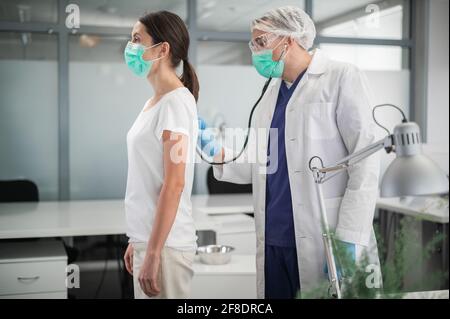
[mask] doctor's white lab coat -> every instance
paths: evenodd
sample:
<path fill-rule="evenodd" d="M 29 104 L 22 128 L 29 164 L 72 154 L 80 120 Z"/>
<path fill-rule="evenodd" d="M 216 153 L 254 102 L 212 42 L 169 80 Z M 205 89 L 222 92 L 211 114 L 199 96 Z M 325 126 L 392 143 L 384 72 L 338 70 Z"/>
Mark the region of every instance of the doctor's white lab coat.
<path fill-rule="evenodd" d="M 315 290 L 320 286 L 326 284 L 327 276 L 324 272 L 325 255 L 321 232 L 320 214 L 313 176 L 307 165 L 312 156 L 320 156 L 326 166 L 330 165 L 375 141 L 369 94 L 364 75 L 355 66 L 330 60 L 319 50 L 315 50 L 311 64 L 295 90 L 287 106 L 286 112 L 285 135 L 287 164 L 291 191 L 301 293 Z M 323 185 L 326 209 L 330 228 L 340 240 L 356 244 L 356 253 L 357 259 L 364 255 L 368 257 L 370 263 L 379 269 L 378 254 L 372 224 L 378 190 L 379 158 L 375 155 L 355 165 Z M 214 174 L 217 179 L 240 184 L 252 183 L 257 246 L 256 264 L 257 268 L 257 298 L 264 298 L 264 264 L 266 175 L 271 168 L 267 164 L 268 131 L 274 111 L 281 81 L 278 79 L 271 82 L 255 113 L 248 146 L 241 159 L 235 163 L 214 167 Z M 225 160 L 232 158 L 234 154 L 231 150 L 225 149 Z"/>

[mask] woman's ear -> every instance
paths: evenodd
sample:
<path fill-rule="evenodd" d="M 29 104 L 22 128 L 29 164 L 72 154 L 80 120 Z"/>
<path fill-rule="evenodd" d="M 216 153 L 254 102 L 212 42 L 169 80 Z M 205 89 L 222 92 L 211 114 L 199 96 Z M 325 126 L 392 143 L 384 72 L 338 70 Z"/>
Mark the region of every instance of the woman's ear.
<path fill-rule="evenodd" d="M 161 45 L 161 57 L 164 57 L 169 56 L 170 52 L 170 44 L 167 42 L 163 42 Z"/>

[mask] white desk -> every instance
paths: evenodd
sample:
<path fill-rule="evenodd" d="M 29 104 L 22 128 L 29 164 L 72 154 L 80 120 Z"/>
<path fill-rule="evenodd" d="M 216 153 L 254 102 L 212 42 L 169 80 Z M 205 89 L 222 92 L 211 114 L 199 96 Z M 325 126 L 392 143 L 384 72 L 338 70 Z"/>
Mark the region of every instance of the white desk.
<path fill-rule="evenodd" d="M 126 230 L 125 212 L 123 200 L 77 200 L 73 201 L 46 201 L 35 203 L 0 203 L 0 239 L 36 238 L 53 237 L 67 237 L 101 235 L 124 234 Z M 193 215 L 198 230 L 209 229 L 217 231 L 243 231 L 254 230 L 254 224 L 252 218 L 243 214 L 234 214 L 240 211 L 244 213 L 251 211 L 251 195 L 193 195 Z M 220 211 L 224 213 L 228 211 L 235 215 L 230 216 L 225 215 L 210 217 L 209 212 L 216 213 Z"/>
<path fill-rule="evenodd" d="M 256 299 L 256 266 L 255 255 L 232 255 L 231 261 L 227 264 L 223 265 L 208 265 L 200 263 L 197 256 L 193 267 L 195 274 L 192 283 L 192 292 L 191 299 Z"/>
<path fill-rule="evenodd" d="M 409 254 L 414 254 L 421 257 L 430 247 L 438 246 L 431 251 L 427 253 L 426 262 L 426 266 L 422 260 L 418 262 L 414 272 L 408 273 L 403 277 L 403 284 L 405 289 L 416 289 L 416 287 L 422 287 L 422 283 L 426 281 L 429 277 L 430 273 L 444 273 L 448 272 L 448 237 L 449 211 L 448 200 L 435 196 L 419 197 L 389 198 L 379 199 L 377 205 L 379 209 L 379 228 L 383 239 L 388 260 L 395 258 L 395 245 L 398 233 L 400 229 L 409 234 L 416 244 L 408 247 Z M 432 286 L 432 289 L 441 289 L 448 288 L 448 282 L 443 281 L 441 285 Z M 410 221 L 406 224 L 402 224 L 401 221 L 405 216 L 411 216 Z M 438 235 L 442 235 L 444 239 L 441 242 L 432 244 L 436 239 Z M 409 297 L 413 298 L 414 294 Z"/>
<path fill-rule="evenodd" d="M 416 292 L 406 293 L 403 297 L 403 299 L 449 299 L 449 290 L 439 290 L 441 291 L 436 291 Z"/>
<path fill-rule="evenodd" d="M 26 203 L 6 203 L 0 204 L 0 239 L 27 238 L 62 237 L 121 234 L 125 233 L 126 228 L 123 201 L 107 200 L 108 201 L 92 200 L 87 201 L 73 201 Z"/>
<path fill-rule="evenodd" d="M 0 203 L 0 239 L 29 238 L 58 237 L 122 234 L 126 233 L 126 228 L 124 204 L 122 200 L 81 200 L 77 201 L 62 201 L 30 203 Z M 193 205 L 193 214 L 197 229 L 202 230 L 209 229 L 221 232 L 236 232 L 254 230 L 254 224 L 251 218 L 243 214 L 253 210 L 251 195 L 194 195 L 192 199 Z M 404 214 L 419 216 L 427 220 L 448 223 L 449 219 L 448 204 L 446 210 L 429 208 L 425 210 L 420 207 L 414 208 L 415 198 L 402 199 L 394 198 L 392 199 L 378 199 L 377 204 L 378 208 L 394 211 Z"/>
<path fill-rule="evenodd" d="M 250 194 L 225 194 L 223 195 L 194 195 L 192 201 L 193 201 L 193 205 L 196 209 L 197 212 L 209 215 L 224 214 L 231 214 L 254 213 L 252 197 Z"/>
<path fill-rule="evenodd" d="M 8 203 L 0 204 L 0 239 L 86 236 L 101 235 L 124 234 L 126 230 L 125 213 L 123 200 L 85 200 L 81 201 L 44 202 L 34 203 Z M 253 248 L 254 240 L 241 240 L 254 231 L 254 222 L 252 218 L 244 214 L 253 211 L 251 195 L 195 195 L 192 200 L 194 221 L 198 230 L 213 230 L 218 234 L 217 243 L 234 245 L 231 240 L 247 241 Z M 194 298 L 205 297 L 204 293 L 206 286 L 208 291 L 212 289 L 211 283 L 216 286 L 215 281 L 220 280 L 222 289 L 216 289 L 214 294 L 209 294 L 211 298 L 217 297 L 226 298 L 232 295 L 225 295 L 230 291 L 236 291 L 235 287 L 227 287 L 243 280 L 247 289 L 241 291 L 241 295 L 232 297 L 252 298 L 254 294 L 255 269 L 254 258 L 254 253 L 238 252 L 232 259 L 231 264 L 220 266 L 211 266 L 195 263 L 194 268 L 196 275 L 194 284 Z M 448 223 L 448 206 L 446 213 L 438 214 L 433 210 L 419 211 L 411 208 L 411 202 L 394 199 L 378 199 L 378 208 L 395 211 L 409 215 L 418 215 L 429 220 L 436 220 Z"/>
<path fill-rule="evenodd" d="M 217 243 L 234 246 L 236 250 L 232 257 L 231 263 L 219 266 L 211 266 L 202 264 L 196 261 L 194 265 L 193 298 L 256 298 L 256 279 L 255 252 L 256 239 L 253 218 L 244 214 L 252 211 L 252 195 L 198 195 L 192 197 L 193 207 L 193 215 L 197 230 L 211 230 L 215 232 Z M 42 238 L 49 237 L 66 237 L 125 234 L 126 230 L 125 212 L 123 200 L 83 200 L 81 201 L 43 202 L 33 203 L 8 203 L 0 204 L 0 239 Z M 0 273 L 0 278 L 8 279 L 12 278 L 8 272 Z M 43 298 L 55 296 L 39 294 Z M 245 288 L 240 289 L 241 283 L 245 283 Z"/>
<path fill-rule="evenodd" d="M 0 239 L 29 238 L 58 237 L 122 234 L 126 233 L 126 228 L 124 204 L 122 200 L 81 200 L 77 201 L 62 201 L 30 203 L 0 203 Z M 193 216 L 198 230 L 210 229 L 225 232 L 234 232 L 254 230 L 253 219 L 241 213 L 247 213 L 253 210 L 251 195 L 194 195 L 192 199 L 193 205 Z M 418 216 L 426 220 L 449 223 L 448 203 L 446 209 L 436 209 L 433 201 L 427 201 L 429 207 L 423 206 L 424 201 L 418 201 L 414 198 L 394 199 L 378 199 L 377 204 L 378 208 L 394 211 L 404 214 Z"/>
<path fill-rule="evenodd" d="M 377 202 L 377 208 L 420 218 L 424 220 L 444 224 L 449 224 L 449 206 L 448 202 L 436 196 L 430 196 L 428 197 L 415 197 L 393 198 L 380 198 Z"/>

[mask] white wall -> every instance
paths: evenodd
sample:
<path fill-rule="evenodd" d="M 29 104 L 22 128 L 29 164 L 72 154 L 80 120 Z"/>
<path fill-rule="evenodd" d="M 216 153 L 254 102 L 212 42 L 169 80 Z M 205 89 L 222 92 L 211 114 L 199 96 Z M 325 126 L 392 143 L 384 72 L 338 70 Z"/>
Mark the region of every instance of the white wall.
<path fill-rule="evenodd" d="M 428 143 L 449 149 L 449 0 L 430 0 L 429 31 L 428 72 L 428 85 L 427 94 L 428 116 L 427 122 L 428 132 Z"/>

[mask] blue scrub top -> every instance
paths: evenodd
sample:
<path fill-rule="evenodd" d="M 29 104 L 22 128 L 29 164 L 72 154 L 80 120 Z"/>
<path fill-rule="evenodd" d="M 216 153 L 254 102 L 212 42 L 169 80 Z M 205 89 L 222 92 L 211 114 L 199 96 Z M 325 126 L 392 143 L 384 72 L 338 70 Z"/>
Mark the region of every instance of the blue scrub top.
<path fill-rule="evenodd" d="M 285 247 L 295 247 L 295 236 L 292 201 L 285 147 L 285 130 L 286 108 L 289 101 L 298 84 L 305 73 L 304 71 L 295 81 L 289 89 L 283 80 L 281 84 L 273 116 L 271 128 L 278 128 L 278 139 L 273 138 L 269 133 L 269 145 L 267 153 L 268 159 L 267 165 L 269 166 L 271 149 L 275 151 L 275 143 L 278 143 L 278 157 L 274 160 L 278 160 L 278 168 L 271 174 L 267 174 L 266 185 L 266 207 L 265 238 L 266 244 L 274 246 Z"/>

